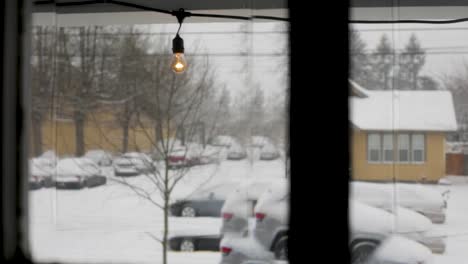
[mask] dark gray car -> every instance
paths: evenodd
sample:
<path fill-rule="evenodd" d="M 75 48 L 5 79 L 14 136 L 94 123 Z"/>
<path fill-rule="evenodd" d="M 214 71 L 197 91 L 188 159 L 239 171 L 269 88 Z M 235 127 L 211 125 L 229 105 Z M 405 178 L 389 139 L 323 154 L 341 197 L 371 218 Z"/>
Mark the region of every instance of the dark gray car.
<path fill-rule="evenodd" d="M 169 239 L 169 245 L 171 250 L 178 251 L 190 252 L 195 251 L 214 251 L 219 252 L 219 246 L 221 239 L 219 235 L 182 235 L 178 236 L 174 236 Z"/>
<path fill-rule="evenodd" d="M 221 217 L 221 209 L 226 199 L 227 194 L 236 188 L 236 184 L 228 182 L 229 183 L 222 183 L 199 189 L 194 192 L 186 198 L 178 200 L 170 205 L 170 212 L 172 216 L 193 217 L 205 216 L 212 217 Z"/>

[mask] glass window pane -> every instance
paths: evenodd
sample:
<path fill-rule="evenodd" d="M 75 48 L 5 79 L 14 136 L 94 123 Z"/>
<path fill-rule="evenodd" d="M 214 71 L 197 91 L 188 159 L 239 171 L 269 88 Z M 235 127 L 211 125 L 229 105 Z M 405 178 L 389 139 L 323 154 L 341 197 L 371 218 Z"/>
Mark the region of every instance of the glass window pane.
<path fill-rule="evenodd" d="M 375 134 L 369 134 L 368 137 L 368 157 L 369 161 L 375 162 L 380 161 L 380 136 L 381 135 L 373 133 Z"/>
<path fill-rule="evenodd" d="M 401 162 L 408 162 L 409 160 L 409 135 L 407 134 L 402 134 L 398 135 L 398 159 Z"/>
<path fill-rule="evenodd" d="M 423 162 L 424 160 L 425 143 L 424 136 L 423 134 L 413 134 L 412 137 L 412 160 L 415 162 Z"/>
<path fill-rule="evenodd" d="M 393 161 L 393 135 L 391 134 L 384 134 L 383 139 L 383 146 L 384 152 L 383 150 L 384 156 L 384 161 L 389 162 Z"/>

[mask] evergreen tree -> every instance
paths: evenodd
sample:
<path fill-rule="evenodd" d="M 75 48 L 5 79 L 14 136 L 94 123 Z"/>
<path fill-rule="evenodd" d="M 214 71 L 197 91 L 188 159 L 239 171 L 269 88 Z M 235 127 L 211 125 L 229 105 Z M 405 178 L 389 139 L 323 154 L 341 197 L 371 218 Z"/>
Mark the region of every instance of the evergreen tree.
<path fill-rule="evenodd" d="M 392 46 L 387 35 L 383 34 L 377 46 L 375 51 L 372 55 L 372 60 L 373 68 L 375 72 L 376 76 L 376 89 L 381 89 L 385 90 L 390 89 L 390 73 L 392 72 L 394 64 L 394 51 Z M 372 89 L 371 86 L 367 88 Z"/>
<path fill-rule="evenodd" d="M 419 89 L 418 84 L 418 77 L 421 70 L 425 63 L 425 57 L 426 55 L 424 50 L 421 46 L 415 34 L 412 34 L 404 50 L 400 55 L 400 64 L 399 78 L 401 82 L 402 89 L 410 89 L 414 90 Z"/>

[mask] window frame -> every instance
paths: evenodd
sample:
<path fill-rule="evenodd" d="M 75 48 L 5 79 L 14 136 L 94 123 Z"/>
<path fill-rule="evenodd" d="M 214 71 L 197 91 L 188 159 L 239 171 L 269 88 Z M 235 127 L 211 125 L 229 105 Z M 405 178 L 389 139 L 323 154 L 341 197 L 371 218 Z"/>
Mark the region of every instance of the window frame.
<path fill-rule="evenodd" d="M 368 164 L 408 164 L 419 165 L 427 163 L 427 132 L 417 131 L 383 132 L 385 131 L 368 131 L 366 134 L 366 158 Z M 423 135 L 423 161 L 414 161 L 413 154 L 413 135 Z M 379 161 L 374 161 L 370 160 L 370 155 L 369 136 L 372 135 L 379 135 Z M 409 146 L 408 151 L 408 161 L 399 161 L 399 135 L 408 135 L 408 142 Z M 392 135 L 393 155 L 393 161 L 385 161 L 385 150 L 389 150 L 384 145 L 384 139 L 385 135 Z"/>

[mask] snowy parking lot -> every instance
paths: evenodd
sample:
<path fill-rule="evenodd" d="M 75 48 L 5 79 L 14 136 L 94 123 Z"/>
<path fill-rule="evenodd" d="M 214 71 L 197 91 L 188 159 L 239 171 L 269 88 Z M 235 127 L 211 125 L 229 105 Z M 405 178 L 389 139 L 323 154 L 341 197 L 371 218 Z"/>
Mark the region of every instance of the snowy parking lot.
<path fill-rule="evenodd" d="M 161 244 L 151 237 L 162 235 L 163 220 L 162 211 L 147 201 L 135 195 L 130 188 L 114 181 L 113 171 L 110 167 L 105 169 L 108 179 L 108 183 L 102 186 L 77 190 L 57 190 L 53 188 L 44 188 L 30 192 L 30 224 L 31 248 L 34 259 L 42 261 L 81 262 L 100 262 L 107 263 L 111 262 L 128 263 L 158 263 L 161 259 Z M 246 180 L 253 177 L 263 177 L 280 178 L 285 176 L 284 163 L 281 159 L 270 161 L 258 161 L 252 162 L 247 159 L 239 161 L 224 161 L 219 165 L 214 164 L 194 167 L 175 190 L 174 196 L 183 196 L 202 184 L 226 180 Z M 221 225 L 221 218 L 203 217 L 190 218 L 170 217 L 169 224 L 170 233 L 186 232 L 191 230 L 202 231 L 209 233 L 218 233 Z M 219 252 L 197 252 L 191 253 L 169 252 L 169 263 L 189 263 L 198 263 L 209 264 L 219 263 L 221 256 Z M 132 183 L 144 187 L 149 184 L 144 176 L 126 178 Z"/>
<path fill-rule="evenodd" d="M 161 259 L 161 245 L 153 238 L 161 235 L 163 230 L 162 211 L 147 201 L 135 195 L 131 189 L 115 181 L 112 167 L 108 167 L 103 170 L 108 178 L 108 183 L 103 186 L 78 190 L 57 190 L 53 188 L 44 188 L 30 192 L 30 222 L 31 248 L 34 258 L 41 261 L 145 263 L 155 263 Z M 258 161 L 252 162 L 246 159 L 241 161 L 224 161 L 219 165 L 214 164 L 194 167 L 175 191 L 174 197 L 184 196 L 203 184 L 229 180 L 243 181 L 253 177 L 262 178 L 284 178 L 284 163 L 281 159 L 273 161 Z M 459 180 L 450 185 L 437 185 L 433 187 L 442 191 L 449 189 L 450 193 L 446 223 L 434 225 L 437 230 L 447 235 L 447 248 L 443 255 L 434 254 L 435 264 L 461 264 L 468 256 L 466 249 L 468 244 L 468 180 Z M 213 217 L 200 217 L 192 218 L 170 217 L 169 226 L 171 234 L 190 232 L 213 234 L 219 232 L 222 219 Z M 221 256 L 218 252 L 199 251 L 191 253 L 169 251 L 169 263 L 188 263 L 187 258 L 192 263 L 214 264 L 219 263 Z M 149 185 L 144 176 L 126 178 L 132 183 L 143 187 Z"/>

